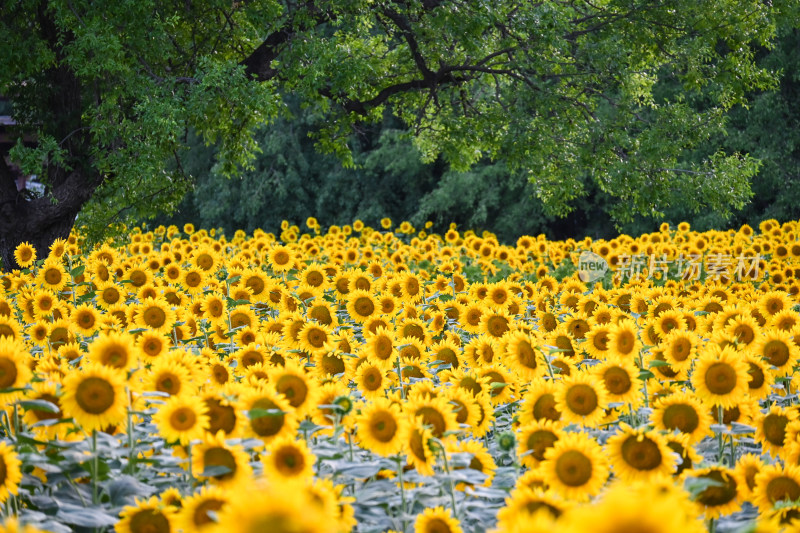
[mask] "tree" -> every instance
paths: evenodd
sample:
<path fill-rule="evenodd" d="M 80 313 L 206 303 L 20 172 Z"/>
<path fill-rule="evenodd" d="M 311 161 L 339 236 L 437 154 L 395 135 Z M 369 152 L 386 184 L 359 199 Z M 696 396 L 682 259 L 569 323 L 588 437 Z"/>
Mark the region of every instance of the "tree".
<path fill-rule="evenodd" d="M 5 268 L 13 267 L 13 248 L 26 239 L 42 253 L 54 238 L 66 236 L 79 212 L 96 228 L 174 207 L 193 181 L 181 168 L 180 155 L 190 130 L 219 145 L 218 166 L 223 174 L 232 175 L 251 164 L 257 148 L 252 133 L 288 111 L 281 95 L 292 94 L 327 118 L 315 137 L 318 147 L 352 163 L 347 133 L 381 118 L 388 109 L 406 125 L 425 161 L 441 155 L 455 170 L 465 170 L 482 158 L 501 159 L 510 170 L 529 178 L 550 213 L 566 213 L 591 182 L 617 200 L 611 211 L 620 220 L 660 211 L 678 199 L 692 209 L 706 208 L 724 212 L 745 202 L 758 163 L 745 154 L 716 152 L 700 163 L 689 163 L 682 154 L 724 127 L 724 110 L 742 102 L 746 91 L 774 83 L 774 76 L 754 64 L 752 46 L 768 46 L 778 19 L 797 20 L 792 1 L 726 0 L 706 4 L 687 0 L 577 0 L 534 2 L 466 0 L 309 0 L 191 1 L 129 0 L 102 4 L 85 0 L 19 0 L 0 7 L 0 93 L 10 98 L 20 130 L 37 134 L 37 148 L 14 147 L 10 155 L 26 172 L 40 175 L 47 189 L 41 198 L 18 194 L 7 165 L 0 162 L 0 257 Z M 683 90 L 670 100 L 655 101 L 652 87 L 664 72 L 679 82 Z M 707 103 L 700 112 L 688 105 L 684 95 L 702 93 Z"/>

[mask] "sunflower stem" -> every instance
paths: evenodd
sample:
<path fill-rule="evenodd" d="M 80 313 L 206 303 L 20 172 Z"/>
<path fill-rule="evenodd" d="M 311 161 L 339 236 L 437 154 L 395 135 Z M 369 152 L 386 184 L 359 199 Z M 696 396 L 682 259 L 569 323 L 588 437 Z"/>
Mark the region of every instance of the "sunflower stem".
<path fill-rule="evenodd" d="M 723 435 L 721 431 L 717 432 L 718 442 L 718 461 L 721 465 L 723 462 L 724 452 Z M 718 422 L 721 426 L 724 423 L 723 408 L 721 405 L 717 406 Z"/>
<path fill-rule="evenodd" d="M 192 465 L 192 444 L 190 441 L 187 445 L 187 450 L 188 466 L 187 470 L 189 483 L 193 489 L 195 485 L 195 479 L 193 474 Z"/>
<path fill-rule="evenodd" d="M 406 507 L 405 490 L 403 476 L 403 469 L 402 458 L 398 455 L 396 458 L 398 469 L 398 475 L 400 491 L 401 501 L 401 506 L 400 513 L 402 524 L 402 532 L 406 533 L 408 526 L 406 516 Z"/>
<path fill-rule="evenodd" d="M 645 407 L 649 409 L 649 397 L 647 385 L 647 381 L 646 378 L 643 382 L 643 388 Z M 639 366 L 640 370 L 646 370 L 643 363 L 643 359 L 641 349 L 638 355 Z"/>
<path fill-rule="evenodd" d="M 72 261 L 71 256 L 67 253 L 67 258 L 70 275 L 70 283 L 71 287 L 70 288 L 71 296 L 73 304 L 73 308 L 77 307 L 76 297 L 75 292 L 75 281 L 72 275 Z"/>
<path fill-rule="evenodd" d="M 711 533 L 715 533 L 716 531 L 716 523 L 715 519 L 712 518 L 708 520 L 708 532 Z"/>
<path fill-rule="evenodd" d="M 547 355 L 545 354 L 543 350 L 539 349 L 545 361 L 550 379 L 554 382 L 554 373 L 551 365 Z"/>
<path fill-rule="evenodd" d="M 93 505 L 97 505 L 98 501 L 98 480 L 99 460 L 97 450 L 97 429 L 92 429 L 92 439 L 91 446 L 93 467 L 92 470 L 92 501 Z"/>
<path fill-rule="evenodd" d="M 8 438 L 13 438 L 11 424 L 8 414 L 9 413 L 5 410 L 0 411 L 0 412 L 0 423 L 2 423 L 3 427 L 5 433 Z"/>
<path fill-rule="evenodd" d="M 128 470 L 130 475 L 135 475 L 136 467 L 136 460 L 134 432 L 131 398 L 131 392 L 129 387 L 127 390 L 128 399 L 127 422 L 128 444 L 129 451 L 128 452 Z"/>
<path fill-rule="evenodd" d="M 454 483 L 451 477 L 450 478 L 451 474 L 447 457 L 447 453 L 444 446 L 442 442 L 437 439 L 433 439 L 431 440 L 437 444 L 441 450 L 446 474 L 448 479 L 448 486 L 451 502 L 453 513 L 453 515 L 457 520 L 458 516 L 456 504 L 455 491 Z"/>
<path fill-rule="evenodd" d="M 400 387 L 401 397 L 404 401 L 406 399 L 405 394 L 403 383 L 400 358 L 399 355 L 396 359 L 397 366 L 397 370 L 399 385 Z"/>
<path fill-rule="evenodd" d="M 351 462 L 354 460 L 354 453 L 353 448 L 352 437 L 349 432 L 347 434 L 346 432 L 347 438 L 347 440 L 349 448 L 349 458 Z"/>
<path fill-rule="evenodd" d="M 13 405 L 13 414 L 14 432 L 15 440 L 19 440 L 20 430 L 20 424 L 17 401 Z"/>

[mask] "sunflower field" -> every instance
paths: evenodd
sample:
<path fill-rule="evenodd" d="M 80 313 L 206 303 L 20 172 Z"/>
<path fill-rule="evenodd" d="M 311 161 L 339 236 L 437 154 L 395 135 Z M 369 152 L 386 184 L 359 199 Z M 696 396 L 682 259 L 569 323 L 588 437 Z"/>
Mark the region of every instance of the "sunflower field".
<path fill-rule="evenodd" d="M 800 222 L 765 221 L 755 228 L 697 233 L 685 223 L 636 237 L 557 241 L 525 236 L 509 247 L 490 234 L 451 229 L 442 236 L 384 219 L 379 230 L 360 223 L 324 230 L 311 218 L 303 230 L 285 221 L 280 232 L 225 235 L 192 227 L 133 228 L 126 240 L 85 249 L 79 232 L 41 252 L 23 242 L 14 255 L 23 269 L 0 277 L 0 493 L 3 527 L 7 531 L 230 532 L 611 532 L 800 531 L 800 412 L 794 374 L 800 362 Z M 583 259 L 589 256 L 605 267 L 586 273 Z"/>

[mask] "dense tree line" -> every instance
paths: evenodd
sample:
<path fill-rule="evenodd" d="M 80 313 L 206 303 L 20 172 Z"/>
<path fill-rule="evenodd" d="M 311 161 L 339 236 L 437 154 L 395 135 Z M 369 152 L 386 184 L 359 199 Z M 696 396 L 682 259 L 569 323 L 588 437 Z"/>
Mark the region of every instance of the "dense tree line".
<path fill-rule="evenodd" d="M 503 162 L 480 161 L 467 172 L 456 172 L 441 158 L 426 164 L 400 123 L 388 114 L 380 124 L 364 129 L 348 139 L 353 151 L 353 165 L 346 168 L 336 156 L 318 152 L 310 135 L 322 118 L 293 105 L 293 116 L 260 131 L 257 138 L 262 151 L 257 158 L 255 168 L 234 179 L 226 179 L 215 168 L 213 147 L 206 147 L 196 139 L 183 164 L 198 182 L 173 215 L 159 217 L 156 221 L 166 223 L 194 222 L 232 232 L 236 229 L 277 228 L 284 218 L 299 224 L 309 216 L 316 216 L 324 224 L 345 224 L 359 218 L 374 225 L 384 216 L 413 222 L 419 228 L 429 219 L 440 232 L 452 221 L 464 228 L 487 229 L 509 242 L 521 235 L 544 233 L 553 238 L 608 237 L 620 230 L 635 234 L 653 230 L 662 222 L 688 221 L 699 230 L 757 223 L 768 218 L 787 220 L 800 218 L 800 78 L 800 32 L 795 28 L 783 27 L 773 49 L 758 49 L 757 63 L 781 74 L 776 89 L 748 93 L 746 103 L 728 111 L 726 127 L 683 157 L 699 161 L 721 147 L 726 151 L 750 154 L 762 163 L 751 182 L 752 196 L 744 206 L 727 215 L 711 210 L 696 211 L 679 203 L 667 209 L 663 216 L 645 217 L 640 215 L 627 223 L 615 224 L 608 209 L 614 200 L 586 179 L 586 195 L 576 200 L 573 210 L 563 218 L 549 214 L 535 194 L 534 185 L 518 173 L 511 172 Z M 657 87 L 656 96 L 674 92 L 677 87 L 665 76 Z M 692 102 L 694 106 L 703 106 L 702 97 Z"/>

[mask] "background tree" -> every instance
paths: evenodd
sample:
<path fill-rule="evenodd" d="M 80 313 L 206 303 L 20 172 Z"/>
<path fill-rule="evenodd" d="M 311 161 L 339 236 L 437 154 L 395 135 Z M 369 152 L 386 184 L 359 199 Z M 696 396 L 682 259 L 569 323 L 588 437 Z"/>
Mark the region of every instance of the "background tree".
<path fill-rule="evenodd" d="M 769 86 L 773 78 L 754 64 L 753 45 L 766 46 L 775 33 L 774 20 L 795 16 L 793 3 L 728 0 L 712 3 L 636 0 L 532 2 L 461 0 L 352 0 L 293 2 L 266 0 L 249 2 L 125 0 L 101 6 L 88 0 L 24 0 L 3 3 L 0 13 L 0 93 L 10 97 L 21 129 L 37 133 L 37 149 L 14 148 L 11 155 L 28 172 L 42 176 L 46 189 L 42 198 L 21 197 L 11 183 L 8 166 L 0 164 L 0 254 L 6 267 L 14 266 L 11 253 L 19 241 L 28 240 L 42 252 L 54 238 L 66 235 L 79 211 L 91 201 L 85 218 L 94 228 L 172 208 L 192 183 L 182 168 L 180 156 L 190 130 L 218 146 L 217 166 L 224 176 L 251 165 L 257 146 L 252 133 L 288 111 L 282 95 L 291 94 L 326 118 L 315 136 L 317 147 L 353 164 L 347 134 L 362 124 L 379 122 L 389 110 L 410 131 L 425 162 L 440 156 L 455 170 L 464 170 L 485 158 L 502 160 L 509 170 L 530 179 L 549 214 L 564 214 L 586 190 L 588 181 L 616 200 L 609 212 L 620 221 L 663 210 L 678 198 L 690 209 L 709 208 L 722 212 L 745 203 L 757 162 L 742 154 L 718 151 L 698 163 L 682 159 L 684 153 L 722 130 L 726 110 L 741 102 L 749 89 Z M 656 103 L 652 93 L 660 72 L 667 71 L 681 87 L 676 97 Z M 692 94 L 702 94 L 707 103 L 701 110 L 686 103 Z"/>

